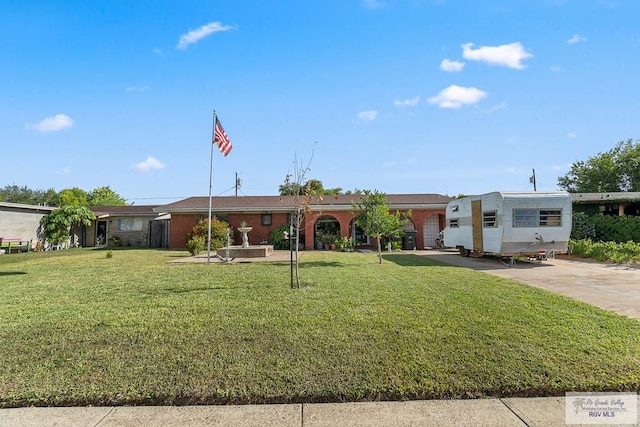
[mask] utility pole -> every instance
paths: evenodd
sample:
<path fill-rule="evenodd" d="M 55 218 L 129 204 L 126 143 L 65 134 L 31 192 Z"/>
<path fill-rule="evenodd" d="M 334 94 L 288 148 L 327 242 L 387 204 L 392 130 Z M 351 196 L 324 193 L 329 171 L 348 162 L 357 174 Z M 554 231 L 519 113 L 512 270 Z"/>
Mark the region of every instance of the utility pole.
<path fill-rule="evenodd" d="M 242 184 L 242 182 L 240 178 L 239 179 L 238 174 L 236 171 L 235 176 L 235 197 L 238 197 L 238 191 Z"/>
<path fill-rule="evenodd" d="M 536 182 L 535 169 L 532 169 L 532 176 L 530 178 L 530 183 L 532 183 L 534 188 L 534 191 L 537 191 L 536 184 Z"/>

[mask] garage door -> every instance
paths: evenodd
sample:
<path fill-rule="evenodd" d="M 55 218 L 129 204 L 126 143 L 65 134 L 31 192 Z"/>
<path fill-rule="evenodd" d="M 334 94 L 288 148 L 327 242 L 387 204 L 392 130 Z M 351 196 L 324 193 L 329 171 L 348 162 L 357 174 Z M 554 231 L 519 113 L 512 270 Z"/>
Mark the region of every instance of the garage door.
<path fill-rule="evenodd" d="M 440 230 L 439 221 L 439 215 L 435 214 L 426 218 L 424 225 L 424 230 L 423 243 L 424 247 L 433 247 L 436 239 Z"/>

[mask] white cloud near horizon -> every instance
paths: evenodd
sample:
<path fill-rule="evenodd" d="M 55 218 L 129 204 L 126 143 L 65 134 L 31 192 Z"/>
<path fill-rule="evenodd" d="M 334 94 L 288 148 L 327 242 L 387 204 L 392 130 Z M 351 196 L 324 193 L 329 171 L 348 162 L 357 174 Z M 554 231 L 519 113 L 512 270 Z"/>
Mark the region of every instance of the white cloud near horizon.
<path fill-rule="evenodd" d="M 463 87 L 455 85 L 451 85 L 441 91 L 435 96 L 428 98 L 428 102 L 436 105 L 440 108 L 449 108 L 456 109 L 461 107 L 464 105 L 470 105 L 478 102 L 487 96 L 486 92 L 474 87 Z"/>
<path fill-rule="evenodd" d="M 496 46 L 481 46 L 477 49 L 473 49 L 474 43 L 467 43 L 462 45 L 463 53 L 463 57 L 468 60 L 479 61 L 485 62 L 492 65 L 504 66 L 515 69 L 523 69 L 526 67 L 521 62 L 534 56 L 526 51 L 522 44 L 518 42 L 513 43 Z"/>
<path fill-rule="evenodd" d="M 414 97 L 414 98 L 403 100 L 395 100 L 394 103 L 395 106 L 400 108 L 404 107 L 408 107 L 415 106 L 419 103 L 420 99 L 420 97 Z"/>
<path fill-rule="evenodd" d="M 440 65 L 440 69 L 444 71 L 451 72 L 457 72 L 461 71 L 464 67 L 465 63 L 458 61 L 453 61 L 448 59 L 444 59 L 441 63 Z"/>
<path fill-rule="evenodd" d="M 34 124 L 27 123 L 25 127 L 28 129 L 33 129 L 43 133 L 60 131 L 72 127 L 74 123 L 73 119 L 68 116 L 64 114 L 56 114 L 55 116 L 49 117 L 44 119 L 38 123 Z"/>
<path fill-rule="evenodd" d="M 359 112 L 357 115 L 359 120 L 367 122 L 377 120 L 379 113 L 375 110 L 367 110 L 369 111 L 365 111 Z"/>
<path fill-rule="evenodd" d="M 165 165 L 160 161 L 152 156 L 148 156 L 147 159 L 142 162 L 137 163 L 132 166 L 135 170 L 142 172 L 146 172 L 153 169 L 162 169 Z"/>
<path fill-rule="evenodd" d="M 181 36 L 177 45 L 176 48 L 181 50 L 185 50 L 190 44 L 194 44 L 198 42 L 202 39 L 214 33 L 219 32 L 230 31 L 233 27 L 228 25 L 224 25 L 220 22 L 212 22 L 207 24 L 206 24 L 197 29 L 189 31 L 189 32 Z"/>
<path fill-rule="evenodd" d="M 588 40 L 586 38 L 578 34 L 574 34 L 571 38 L 566 41 L 566 43 L 571 45 L 574 44 Z"/>

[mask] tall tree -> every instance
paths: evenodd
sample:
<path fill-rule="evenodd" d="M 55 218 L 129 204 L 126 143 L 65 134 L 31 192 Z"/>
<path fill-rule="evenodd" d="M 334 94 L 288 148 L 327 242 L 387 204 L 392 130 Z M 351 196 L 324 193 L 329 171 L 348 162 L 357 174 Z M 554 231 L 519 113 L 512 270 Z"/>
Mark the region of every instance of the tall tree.
<path fill-rule="evenodd" d="M 629 138 L 628 140 L 617 143 L 615 147 L 606 152 L 590 157 L 585 161 L 578 161 L 572 164 L 569 173 L 557 179 L 559 187 L 570 192 L 615 192 L 640 191 L 640 140 L 634 142 Z"/>
<path fill-rule="evenodd" d="M 352 202 L 353 209 L 356 214 L 355 223 L 364 230 L 365 234 L 376 239 L 379 259 L 379 263 L 382 263 L 382 254 L 381 241 L 384 237 L 389 238 L 402 235 L 402 227 L 406 224 L 411 213 L 403 214 L 398 211 L 394 213 L 390 212 L 389 205 L 385 194 L 377 191 L 364 190 L 359 203 Z"/>
<path fill-rule="evenodd" d="M 88 206 L 87 197 L 87 192 L 77 187 L 66 189 L 61 190 L 58 196 L 57 206 L 61 207 L 64 206 Z"/>
<path fill-rule="evenodd" d="M 317 179 L 311 179 L 301 182 L 291 181 L 290 179 L 283 184 L 279 186 L 279 195 L 296 195 L 300 194 L 311 195 L 336 195 L 343 194 L 342 188 L 338 187 L 334 188 L 325 189 L 322 182 Z"/>
<path fill-rule="evenodd" d="M 56 204 L 58 194 L 54 189 L 43 190 L 33 190 L 25 186 L 20 187 L 14 184 L 12 185 L 6 185 L 4 188 L 0 189 L 0 201 L 25 204 L 38 205 L 55 206 Z"/>
<path fill-rule="evenodd" d="M 104 186 L 95 189 L 91 191 L 87 194 L 87 200 L 88 206 L 123 206 L 127 205 L 126 200 L 108 186 Z"/>

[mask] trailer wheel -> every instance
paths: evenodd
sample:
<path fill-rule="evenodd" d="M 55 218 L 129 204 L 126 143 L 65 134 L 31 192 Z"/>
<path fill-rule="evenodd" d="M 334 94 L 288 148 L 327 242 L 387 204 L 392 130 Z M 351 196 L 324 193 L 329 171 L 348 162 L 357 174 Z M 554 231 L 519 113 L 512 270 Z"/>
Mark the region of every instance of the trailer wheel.
<path fill-rule="evenodd" d="M 460 256 L 465 257 L 469 257 L 471 252 L 469 249 L 466 249 L 462 246 L 458 247 Z"/>

